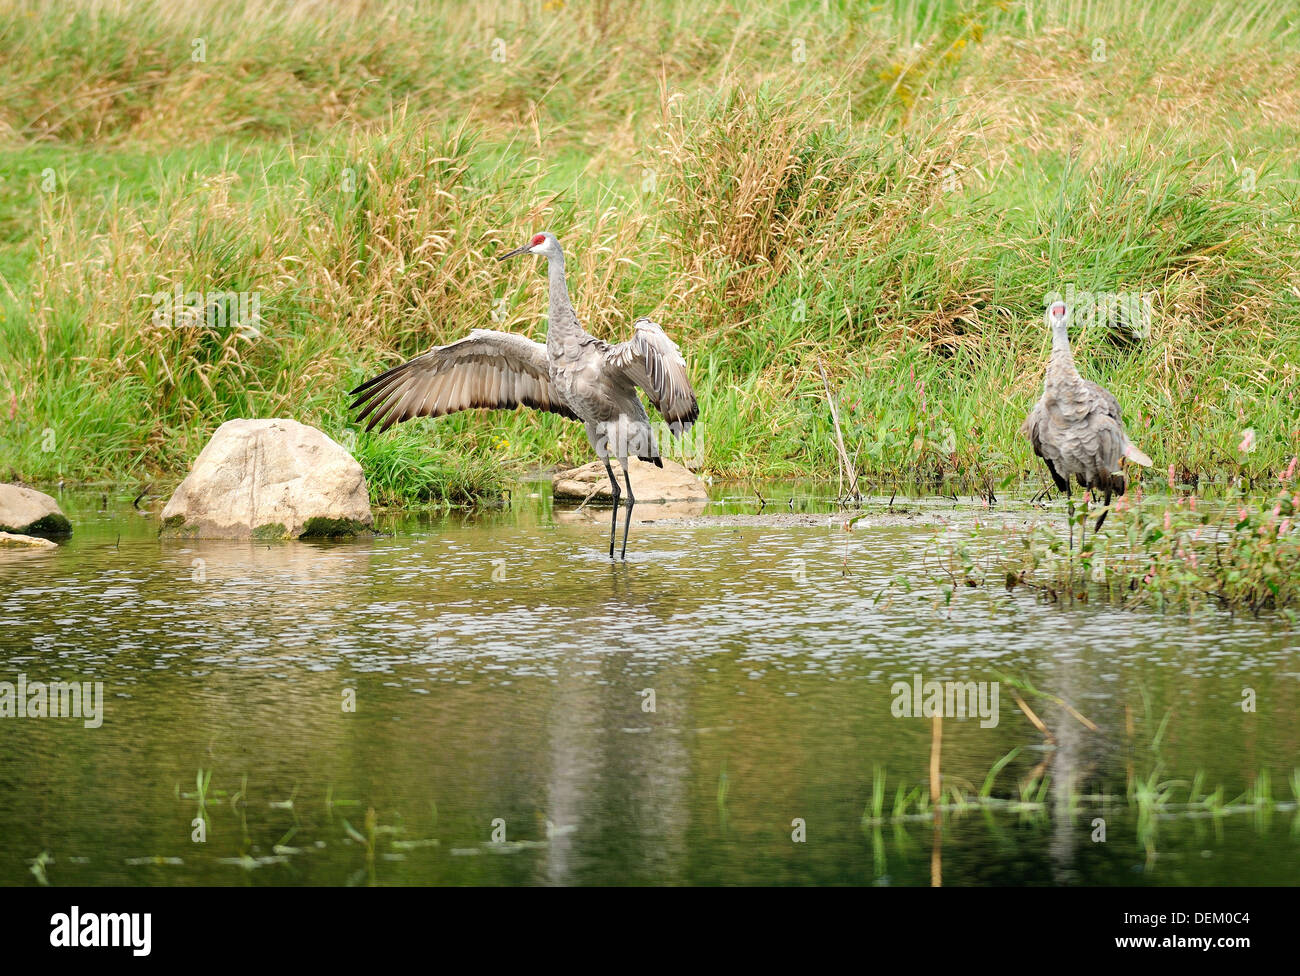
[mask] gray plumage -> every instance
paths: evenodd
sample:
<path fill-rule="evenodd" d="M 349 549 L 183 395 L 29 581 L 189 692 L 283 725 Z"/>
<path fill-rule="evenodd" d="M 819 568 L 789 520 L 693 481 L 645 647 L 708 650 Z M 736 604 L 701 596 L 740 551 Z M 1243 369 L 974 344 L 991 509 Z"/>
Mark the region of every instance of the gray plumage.
<path fill-rule="evenodd" d="M 357 421 L 367 421 L 366 429 L 384 431 L 393 425 L 418 416 L 435 417 L 471 408 L 506 409 L 527 406 L 584 421 L 591 445 L 605 465 L 612 487 L 614 505 L 609 552 L 613 554 L 620 489 L 609 462 L 615 456 L 623 465 L 628 498 L 623 547 L 624 559 L 634 497 L 627 473 L 629 455 L 663 466 L 650 422 L 636 389 L 644 390 L 674 436 L 681 436 L 698 418 L 698 405 L 681 352 L 656 323 L 645 317 L 635 321 L 632 339 L 614 346 L 586 332 L 578 321 L 567 292 L 563 251 L 553 233 L 536 234 L 529 243 L 503 256 L 499 260 L 527 253 L 549 259 L 549 309 L 547 342 L 543 344 L 515 334 L 477 328 L 461 340 L 433 349 L 354 388 L 352 409 L 361 408 Z"/>
<path fill-rule="evenodd" d="M 1069 496 L 1071 477 L 1083 488 L 1104 494 L 1104 505 L 1109 506 L 1113 495 L 1124 495 L 1127 485 L 1122 462 L 1126 459 L 1148 467 L 1153 462 L 1130 441 L 1122 422 L 1120 406 L 1115 396 L 1094 382 L 1083 380 L 1076 369 L 1068 337 L 1069 309 L 1059 301 L 1048 308 L 1045 319 L 1054 337 L 1042 394 L 1020 429 L 1028 438 L 1036 454 L 1043 459 L 1057 488 Z M 1104 510 L 1094 527 L 1099 530 L 1107 514 Z"/>

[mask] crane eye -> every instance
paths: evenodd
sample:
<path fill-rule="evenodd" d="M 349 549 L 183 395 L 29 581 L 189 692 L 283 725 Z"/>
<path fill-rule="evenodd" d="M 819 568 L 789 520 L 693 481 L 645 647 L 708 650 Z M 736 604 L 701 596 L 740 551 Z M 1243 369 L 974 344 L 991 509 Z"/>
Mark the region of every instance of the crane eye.
<path fill-rule="evenodd" d="M 543 234 L 537 234 L 532 240 L 530 246 L 537 246 L 545 242 L 546 238 Z"/>

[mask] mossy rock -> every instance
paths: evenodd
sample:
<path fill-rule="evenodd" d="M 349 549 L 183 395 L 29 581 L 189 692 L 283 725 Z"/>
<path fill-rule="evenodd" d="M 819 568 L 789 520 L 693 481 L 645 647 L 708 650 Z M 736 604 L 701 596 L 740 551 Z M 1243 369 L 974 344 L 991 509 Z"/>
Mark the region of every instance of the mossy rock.
<path fill-rule="evenodd" d="M 265 541 L 289 538 L 288 528 L 282 523 L 267 523 L 254 528 L 251 533 L 251 537 L 256 540 Z"/>
<path fill-rule="evenodd" d="M 0 531 L 39 537 L 66 537 L 72 533 L 71 523 L 62 512 L 54 498 L 31 488 L 15 484 L 0 484 Z"/>
<path fill-rule="evenodd" d="M 306 538 L 353 538 L 367 531 L 373 522 L 363 470 L 345 448 L 318 430 L 286 418 L 229 420 L 218 428 L 164 508 L 162 534 L 190 539 L 252 539 L 260 542 Z"/>
<path fill-rule="evenodd" d="M 72 534 L 72 527 L 70 522 L 62 513 L 51 513 L 37 520 L 20 531 L 24 534 L 45 537 L 66 536 Z"/>
<path fill-rule="evenodd" d="M 299 538 L 328 538 L 351 537 L 371 534 L 372 530 L 369 526 L 358 520 L 346 518 L 313 517 L 308 519 Z"/>
<path fill-rule="evenodd" d="M 178 515 L 165 518 L 159 531 L 160 537 L 167 538 L 193 538 L 198 536 L 198 524 L 188 524 L 184 517 Z"/>

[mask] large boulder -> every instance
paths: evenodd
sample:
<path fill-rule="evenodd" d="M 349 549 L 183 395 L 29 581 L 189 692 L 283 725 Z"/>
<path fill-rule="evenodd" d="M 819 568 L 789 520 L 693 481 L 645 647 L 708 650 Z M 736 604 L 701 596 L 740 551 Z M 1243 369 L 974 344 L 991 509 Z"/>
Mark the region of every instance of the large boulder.
<path fill-rule="evenodd" d="M 0 488 L 0 531 L 18 534 L 41 536 L 64 536 L 72 533 L 71 524 L 52 497 L 29 488 L 11 484 L 2 484 Z"/>
<path fill-rule="evenodd" d="M 318 430 L 289 419 L 230 420 L 218 428 L 162 512 L 162 535 L 190 538 L 261 539 L 289 539 L 319 536 L 349 536 L 369 532 L 374 524 L 362 468 L 346 449 Z"/>
<path fill-rule="evenodd" d="M 663 502 L 707 501 L 707 489 L 701 480 L 680 464 L 665 458 L 661 469 L 652 463 L 633 458 L 629 462 L 631 483 L 637 504 Z M 557 499 L 612 501 L 612 492 L 603 462 L 595 461 L 578 468 L 557 473 L 553 480 L 553 495 Z M 615 460 L 612 466 L 622 485 L 622 471 Z"/>

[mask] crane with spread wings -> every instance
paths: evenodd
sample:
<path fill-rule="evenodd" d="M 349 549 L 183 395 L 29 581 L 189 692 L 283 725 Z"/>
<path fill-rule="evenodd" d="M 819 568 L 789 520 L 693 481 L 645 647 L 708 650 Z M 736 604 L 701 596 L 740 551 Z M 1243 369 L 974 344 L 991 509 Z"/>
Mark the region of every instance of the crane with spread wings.
<path fill-rule="evenodd" d="M 626 488 L 626 513 L 621 558 L 625 558 L 634 498 L 628 467 L 629 455 L 663 466 L 648 415 L 637 391 L 643 390 L 674 436 L 682 436 L 699 417 L 698 403 L 679 347 L 649 318 L 637 319 L 630 340 L 612 345 L 584 331 L 569 299 L 562 248 L 553 234 L 545 231 L 498 261 L 528 253 L 549 259 L 549 308 L 547 341 L 543 344 L 516 334 L 474 328 L 467 337 L 433 349 L 371 379 L 351 391 L 353 409 L 359 409 L 358 422 L 366 421 L 366 429 L 384 431 L 395 424 L 420 416 L 437 417 L 468 409 L 513 409 L 524 405 L 584 422 L 591 445 L 604 465 L 611 484 L 614 507 L 611 520 L 610 557 L 614 556 L 620 487 L 609 460 L 617 456 L 623 468 Z"/>

